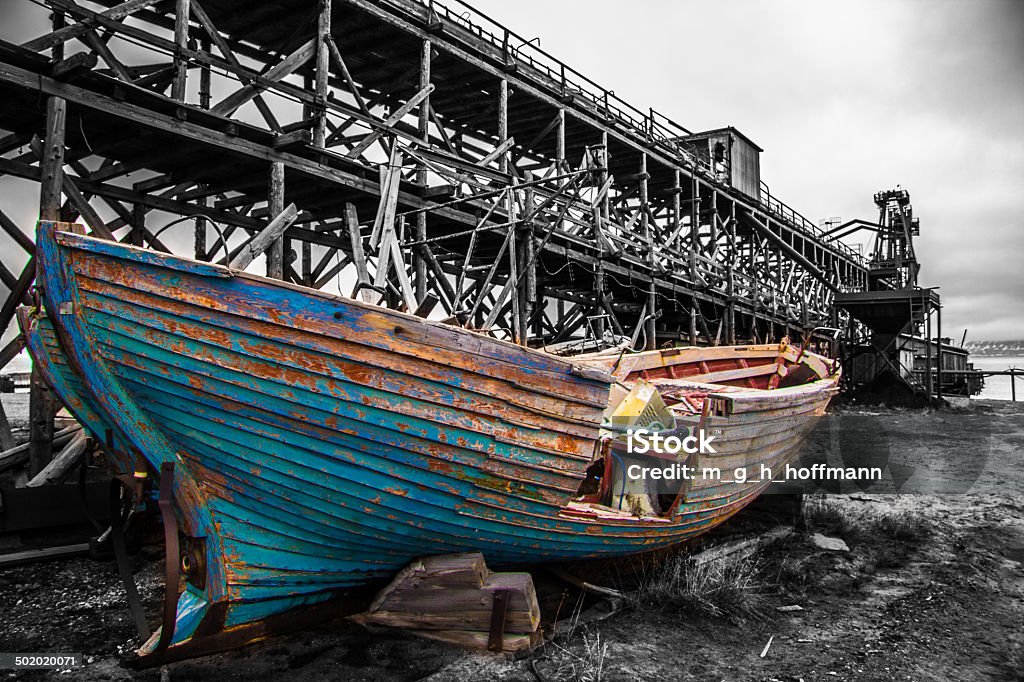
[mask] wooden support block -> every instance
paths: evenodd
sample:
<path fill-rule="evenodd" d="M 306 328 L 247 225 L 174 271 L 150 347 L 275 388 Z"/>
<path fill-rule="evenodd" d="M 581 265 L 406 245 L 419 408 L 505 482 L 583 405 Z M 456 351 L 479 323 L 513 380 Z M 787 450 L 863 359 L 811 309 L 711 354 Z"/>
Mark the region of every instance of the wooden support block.
<path fill-rule="evenodd" d="M 416 561 L 400 571 L 390 585 L 380 592 L 366 612 L 352 618 L 365 626 L 401 627 L 419 635 L 475 648 L 510 651 L 518 651 L 531 647 L 539 637 L 540 611 L 531 576 L 527 573 L 490 573 L 480 553 L 470 553 L 427 558 Z"/>
<path fill-rule="evenodd" d="M 409 629 L 405 631 L 411 634 L 472 649 L 487 650 L 490 638 L 488 631 L 442 630 L 426 630 Z M 515 654 L 531 650 L 540 645 L 542 641 L 542 633 L 538 630 L 537 632 L 526 634 L 505 633 L 502 639 L 502 653 Z"/>

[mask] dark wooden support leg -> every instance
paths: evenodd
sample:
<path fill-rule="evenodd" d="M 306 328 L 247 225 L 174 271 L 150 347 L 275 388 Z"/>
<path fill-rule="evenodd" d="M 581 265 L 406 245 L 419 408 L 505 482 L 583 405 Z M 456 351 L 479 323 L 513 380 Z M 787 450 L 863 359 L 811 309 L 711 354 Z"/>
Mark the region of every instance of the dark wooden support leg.
<path fill-rule="evenodd" d="M 269 216 L 278 216 L 284 209 L 284 195 L 285 189 L 284 166 L 283 162 L 272 162 L 270 170 L 268 200 Z M 267 276 L 276 279 L 284 279 L 284 237 L 275 239 L 267 253 Z"/>

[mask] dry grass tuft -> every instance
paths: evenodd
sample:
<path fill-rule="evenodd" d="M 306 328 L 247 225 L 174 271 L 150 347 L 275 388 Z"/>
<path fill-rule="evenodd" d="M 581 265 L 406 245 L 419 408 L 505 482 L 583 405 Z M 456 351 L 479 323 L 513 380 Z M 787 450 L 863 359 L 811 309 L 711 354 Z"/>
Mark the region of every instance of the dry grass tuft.
<path fill-rule="evenodd" d="M 602 682 L 606 677 L 607 650 L 608 646 L 606 642 L 602 642 L 599 632 L 586 632 L 573 645 L 563 646 L 552 642 L 548 652 L 549 657 L 556 667 L 555 672 L 556 679 L 572 682 Z"/>
<path fill-rule="evenodd" d="M 695 615 L 729 619 L 738 622 L 761 617 L 763 604 L 761 572 L 761 562 L 756 552 L 731 554 L 714 561 L 696 563 L 683 555 L 673 555 L 660 564 L 649 567 L 642 578 L 639 588 L 631 596 L 634 607 L 656 607 Z"/>
<path fill-rule="evenodd" d="M 884 514 L 875 519 L 874 524 L 876 530 L 883 535 L 898 541 L 914 543 L 927 539 L 932 534 L 932 528 L 930 522 L 920 515 L 911 512 L 903 511 Z"/>
<path fill-rule="evenodd" d="M 849 543 L 857 541 L 865 531 L 867 523 L 862 512 L 843 507 L 840 502 L 823 494 L 807 495 L 804 504 L 804 519 L 807 527 L 819 530 L 826 534 L 837 535 Z"/>

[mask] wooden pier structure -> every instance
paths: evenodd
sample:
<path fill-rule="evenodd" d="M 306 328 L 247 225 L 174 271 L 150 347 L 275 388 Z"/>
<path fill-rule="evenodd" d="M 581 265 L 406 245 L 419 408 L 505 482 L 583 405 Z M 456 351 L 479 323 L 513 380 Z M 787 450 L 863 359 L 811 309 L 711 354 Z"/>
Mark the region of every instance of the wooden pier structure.
<path fill-rule="evenodd" d="M 99 0 L 10 0 L 43 29 L 30 39 L 0 35 L 0 174 L 39 183 L 41 219 L 81 222 L 92 236 L 244 267 L 261 267 L 271 277 L 453 321 L 531 346 L 596 343 L 628 336 L 636 348 L 774 340 L 837 324 L 836 293 L 867 290 L 869 270 L 862 257 L 771 195 L 759 175 L 759 147 L 732 127 L 694 133 L 654 110 L 635 107 L 525 39 L 457 0 L 444 5 L 420 0 Z M 34 269 L 31 225 L 18 224 L 0 209 L 0 227 L 30 258 L 20 273 L 6 256 L 0 274 L 11 293 L 0 312 L 0 328 L 8 328 L 17 305 L 30 304 Z M 53 404 L 45 386 L 34 380 L 32 476 L 49 462 Z M 2 351 L 5 362 L 21 348 L 17 338 Z"/>

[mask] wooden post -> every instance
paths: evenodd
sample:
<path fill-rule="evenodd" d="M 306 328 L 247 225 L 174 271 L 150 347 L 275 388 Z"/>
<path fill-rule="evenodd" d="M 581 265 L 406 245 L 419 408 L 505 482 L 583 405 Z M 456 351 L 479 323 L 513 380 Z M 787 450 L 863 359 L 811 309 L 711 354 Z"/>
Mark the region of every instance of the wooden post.
<path fill-rule="evenodd" d="M 313 283 L 312 276 L 312 244 L 307 240 L 301 240 L 301 283 L 305 286 L 312 287 Z"/>
<path fill-rule="evenodd" d="M 508 81 L 505 79 L 501 79 L 499 86 L 498 118 L 497 135 L 497 145 L 504 143 L 508 136 Z M 504 173 L 508 171 L 508 156 L 507 152 L 502 152 L 498 158 L 500 171 Z"/>
<path fill-rule="evenodd" d="M 66 117 L 66 101 L 57 97 L 50 97 L 47 101 L 46 136 L 41 160 L 40 205 L 40 219 L 55 221 L 60 220 L 60 213 L 63 178 L 65 121 Z"/>
<path fill-rule="evenodd" d="M 1016 399 L 1015 380 L 1017 372 L 1012 370 L 1010 374 L 1011 380 L 1011 399 L 1014 403 Z"/>
<path fill-rule="evenodd" d="M 507 229 L 513 233 L 508 240 L 509 260 L 509 286 L 513 287 L 511 293 L 511 323 L 514 342 L 520 343 L 523 336 L 523 331 L 520 326 L 521 318 L 519 288 L 515 283 L 518 277 L 517 242 L 515 219 L 514 218 L 515 202 L 511 190 L 503 196 L 506 219 L 511 225 Z M 508 138 L 508 104 L 509 92 L 507 79 L 503 78 L 499 84 L 498 118 L 497 125 L 497 144 L 499 150 Z M 508 173 L 509 165 L 509 155 L 507 151 L 501 151 L 498 156 L 499 170 L 504 173 Z M 488 318 L 494 317 L 497 311 L 492 311 Z M 499 301 L 495 304 L 499 307 L 503 304 Z"/>
<path fill-rule="evenodd" d="M 175 70 L 170 98 L 184 102 L 186 97 L 186 90 L 188 61 L 182 52 L 187 48 L 189 27 L 190 5 L 190 0 L 175 0 L 175 20 L 174 39 L 175 45 L 174 66 Z"/>
<path fill-rule="evenodd" d="M 594 273 L 594 293 L 596 306 L 595 311 L 598 315 L 602 314 L 602 303 L 605 292 L 605 283 L 604 260 L 605 255 L 604 240 L 601 235 L 607 216 L 605 210 L 607 195 L 594 210 L 594 221 L 595 237 L 599 251 Z M 602 133 L 601 142 L 601 151 L 598 161 L 600 165 L 596 184 L 598 189 L 603 188 L 608 177 L 607 133 Z M 597 317 L 594 322 L 593 329 L 598 344 L 602 341 L 606 329 L 603 318 Z"/>
<path fill-rule="evenodd" d="M 139 203 L 134 203 L 132 213 L 132 224 L 130 236 L 132 245 L 137 246 L 144 246 L 145 220 L 147 211 L 145 207 Z"/>
<path fill-rule="evenodd" d="M 936 336 L 937 344 L 937 362 L 936 385 L 936 391 L 937 397 L 941 400 L 943 396 L 942 391 L 943 367 L 942 335 L 941 312 L 941 304 L 936 308 L 937 320 L 937 332 Z"/>
<path fill-rule="evenodd" d="M 327 99 L 330 57 L 328 44 L 328 40 L 331 34 L 331 14 L 332 4 L 331 0 L 319 0 L 318 32 L 316 39 L 316 76 L 315 85 L 316 101 L 314 113 L 315 119 L 313 135 L 313 144 L 318 147 L 324 147 L 326 139 L 326 103 Z"/>
<path fill-rule="evenodd" d="M 285 191 L 284 164 L 276 161 L 271 163 L 269 181 L 268 204 L 268 211 L 270 216 L 278 216 L 284 209 L 284 195 Z M 267 277 L 279 279 L 284 279 L 284 236 L 276 238 L 267 252 Z"/>
<path fill-rule="evenodd" d="M 566 165 L 565 133 L 566 121 L 566 113 L 564 108 L 558 109 L 558 120 L 556 138 L 556 163 L 558 172 L 563 172 Z"/>
<path fill-rule="evenodd" d="M 55 63 L 64 59 L 65 49 L 64 51 L 65 43 L 62 41 L 53 45 L 51 52 L 52 61 Z M 52 16 L 52 28 L 55 33 L 65 26 L 65 18 L 63 13 L 54 9 Z"/>
<path fill-rule="evenodd" d="M 653 237 L 649 220 L 648 158 L 646 153 L 642 153 L 640 159 L 640 180 L 639 187 L 641 232 L 647 247 L 651 281 L 649 286 L 646 310 L 645 332 L 646 342 L 645 346 L 646 350 L 652 350 L 657 347 L 656 336 L 656 321 L 655 317 L 657 304 L 656 297 L 656 278 L 658 272 Z"/>
<path fill-rule="evenodd" d="M 925 332 L 926 346 L 926 381 L 925 383 L 927 392 L 929 399 L 933 394 L 932 352 L 932 347 L 931 320 L 932 312 L 930 308 L 930 296 L 925 305 L 926 317 L 926 328 Z M 927 296 L 928 293 L 926 289 L 923 293 Z"/>
<path fill-rule="evenodd" d="M 523 286 L 517 287 L 517 292 L 513 292 L 519 297 L 519 328 L 522 345 L 527 345 L 529 334 L 529 324 L 533 314 L 533 306 L 536 301 L 536 266 L 534 252 L 534 224 L 532 216 L 535 206 L 534 187 L 528 186 L 524 192 L 524 215 L 530 218 L 517 231 L 519 261 L 520 265 L 519 270 L 522 274 L 523 280 Z M 527 171 L 525 175 L 525 180 L 528 184 L 534 180 L 532 172 Z"/>
<path fill-rule="evenodd" d="M 696 319 L 697 313 L 697 309 L 695 305 L 691 303 L 689 321 L 689 335 L 690 339 L 689 341 L 691 346 L 697 346 L 697 324 Z"/>
<path fill-rule="evenodd" d="M 602 164 L 603 170 L 601 174 L 601 186 L 608 182 L 610 174 L 610 153 L 608 141 L 608 132 L 602 132 L 601 144 L 602 148 Z M 610 218 L 610 207 L 611 203 L 610 198 L 611 193 L 610 186 L 608 191 L 604 193 L 601 207 L 602 227 L 608 225 Z"/>
<path fill-rule="evenodd" d="M 200 260 L 206 260 L 207 222 L 206 217 L 198 217 L 195 220 L 194 245 L 195 259 Z M 209 109 L 212 103 L 211 90 L 211 69 L 209 65 L 203 65 L 200 72 L 199 95 L 199 105 L 204 109 Z M 209 52 L 211 48 L 211 40 L 207 38 L 201 41 L 201 46 L 204 51 Z M 209 206 L 209 197 L 203 196 L 196 201 L 201 206 Z M 202 191 L 207 187 L 204 183 L 198 186 Z"/>
<path fill-rule="evenodd" d="M 427 276 L 427 262 L 415 249 L 411 255 L 413 264 L 415 279 L 415 294 L 418 303 L 422 303 L 429 291 Z M 420 91 L 430 86 L 431 78 L 432 44 L 430 40 L 423 40 L 421 46 L 419 82 Z M 429 141 L 429 126 L 431 105 L 429 95 L 419 104 L 418 121 L 418 134 L 423 141 Z M 427 239 L 427 212 L 422 211 L 416 214 L 416 238 L 421 241 Z M 420 188 L 425 188 L 428 181 L 428 171 L 422 163 L 417 171 L 416 181 Z M 438 278 L 443 276 L 442 272 L 437 274 Z"/>
<path fill-rule="evenodd" d="M 40 220 L 56 221 L 60 219 L 63 178 L 65 127 L 66 119 L 66 101 L 52 95 L 47 101 L 46 130 L 43 151 L 40 161 L 41 172 L 40 193 Z M 30 381 L 30 436 L 29 477 L 36 476 L 52 459 L 52 446 L 55 406 L 55 399 L 34 365 Z"/>
<path fill-rule="evenodd" d="M 729 245 L 728 272 L 728 280 L 727 284 L 729 300 L 727 316 L 728 324 L 728 345 L 736 345 L 737 340 L 736 327 L 736 303 L 735 280 L 735 267 L 738 262 L 738 252 L 736 235 L 735 201 L 731 201 L 728 229 L 727 234 Z"/>
<path fill-rule="evenodd" d="M 30 380 L 30 429 L 29 478 L 34 477 L 48 465 L 52 458 L 52 448 L 56 402 L 49 388 L 45 383 L 37 369 L 33 368 Z"/>
<path fill-rule="evenodd" d="M 700 281 L 698 276 L 697 267 L 697 252 L 699 248 L 699 221 L 700 189 L 699 182 L 695 176 L 691 176 L 690 232 L 691 243 L 690 246 L 690 258 L 691 280 L 695 285 Z"/>

